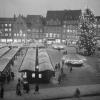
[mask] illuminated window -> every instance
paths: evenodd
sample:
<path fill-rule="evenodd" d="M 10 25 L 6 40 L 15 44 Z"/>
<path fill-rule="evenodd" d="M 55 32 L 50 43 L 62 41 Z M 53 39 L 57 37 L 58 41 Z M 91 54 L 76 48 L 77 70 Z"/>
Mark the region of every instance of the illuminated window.
<path fill-rule="evenodd" d="M 27 78 L 27 73 L 25 72 L 24 71 L 23 78 Z"/>
<path fill-rule="evenodd" d="M 48 37 L 48 33 L 46 33 L 46 37 Z"/>
<path fill-rule="evenodd" d="M 22 35 L 25 37 L 25 34 Z"/>
<path fill-rule="evenodd" d="M 11 31 L 11 28 L 9 28 L 9 31 Z"/>
<path fill-rule="evenodd" d="M 7 27 L 7 24 L 4 25 Z"/>
<path fill-rule="evenodd" d="M 9 28 L 10 27 L 13 25 L 9 24 Z"/>
<path fill-rule="evenodd" d="M 42 78 L 42 74 L 39 74 L 39 78 Z"/>
<path fill-rule="evenodd" d="M 16 36 L 16 33 L 14 33 L 14 36 Z"/>
<path fill-rule="evenodd" d="M 52 35 L 54 34 L 50 33 L 50 37 L 52 37 Z"/>
<path fill-rule="evenodd" d="M 32 73 L 32 78 L 35 78 L 35 73 Z"/>
<path fill-rule="evenodd" d="M 8 31 L 7 27 L 6 29 L 5 27 L 5 31 Z"/>
<path fill-rule="evenodd" d="M 69 28 L 67 31 L 68 32 L 70 32 Z"/>

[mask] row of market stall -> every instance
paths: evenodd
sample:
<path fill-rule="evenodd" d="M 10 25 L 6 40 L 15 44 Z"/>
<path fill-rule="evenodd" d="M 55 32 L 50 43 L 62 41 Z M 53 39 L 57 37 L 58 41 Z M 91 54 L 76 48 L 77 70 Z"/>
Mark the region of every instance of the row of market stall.
<path fill-rule="evenodd" d="M 0 53 L 3 55 L 0 59 L 0 83 L 5 81 L 8 76 L 10 80 L 13 64 L 14 66 L 14 61 L 19 54 L 19 53 L 21 49 L 18 47 L 19 48 L 14 48 L 10 49 L 7 53 L 3 52 Z M 5 51 L 8 50 L 7 48 Z M 2 54 L 5 53 L 4 55 Z"/>
<path fill-rule="evenodd" d="M 2 47 L 4 48 L 0 48 L 0 58 L 10 50 L 10 48 L 8 47 Z"/>
<path fill-rule="evenodd" d="M 24 79 L 25 79 L 30 83 L 34 83 L 38 80 L 38 82 L 49 82 L 51 77 L 54 75 L 54 68 L 51 62 L 48 54 L 45 48 L 38 48 L 38 59 L 36 59 L 36 55 L 37 57 L 36 52 L 37 49 L 33 47 L 34 48 L 28 48 L 28 50 L 23 62 L 19 70 L 19 72 L 21 72 L 23 80 Z M 36 77 L 36 72 L 37 74 L 36 70 L 36 67 L 38 67 L 38 79 Z M 38 66 L 36 66 L 36 60 L 38 60 Z M 39 47 L 41 47 L 40 45 Z"/>

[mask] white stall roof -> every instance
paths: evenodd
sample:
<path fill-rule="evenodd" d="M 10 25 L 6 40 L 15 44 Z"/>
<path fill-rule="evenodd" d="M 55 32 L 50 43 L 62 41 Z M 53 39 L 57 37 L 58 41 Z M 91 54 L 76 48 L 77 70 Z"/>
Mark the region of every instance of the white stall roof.
<path fill-rule="evenodd" d="M 35 67 L 36 53 L 36 49 L 30 48 L 29 48 L 27 52 L 26 57 L 25 57 L 21 67 L 20 66 L 20 70 L 18 71 L 23 71 L 27 70 L 31 71 L 35 71 Z M 38 49 L 38 55 L 39 67 L 39 71 L 43 71 L 48 70 L 54 71 L 53 67 L 50 61 L 48 54 L 47 54 L 46 50 L 43 50 L 43 53 L 41 50 L 41 53 Z"/>

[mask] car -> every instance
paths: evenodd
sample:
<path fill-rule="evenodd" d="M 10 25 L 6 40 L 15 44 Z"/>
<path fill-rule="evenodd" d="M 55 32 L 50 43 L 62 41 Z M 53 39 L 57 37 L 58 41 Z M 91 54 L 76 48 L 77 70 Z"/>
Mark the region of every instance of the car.
<path fill-rule="evenodd" d="M 59 50 L 63 50 L 65 47 L 65 45 L 61 44 L 52 44 L 52 47 L 55 49 Z"/>
<path fill-rule="evenodd" d="M 63 60 L 65 64 L 73 66 L 82 66 L 84 62 L 84 59 L 79 58 L 76 54 L 69 54 L 64 56 L 63 56 L 62 60 Z"/>

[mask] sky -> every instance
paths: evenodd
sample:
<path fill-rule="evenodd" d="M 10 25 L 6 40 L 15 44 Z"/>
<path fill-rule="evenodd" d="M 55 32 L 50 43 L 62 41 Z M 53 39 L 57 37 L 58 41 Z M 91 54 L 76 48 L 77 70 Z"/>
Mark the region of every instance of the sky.
<path fill-rule="evenodd" d="M 45 17 L 47 13 L 48 10 L 66 10 L 64 9 L 69 10 L 81 10 L 79 9 L 83 10 L 88 7 L 89 8 L 92 10 L 95 16 L 100 16 L 100 9 L 99 11 L 100 5 L 100 0 L 0 0 L 0 17 L 13 17 L 14 13 L 15 14 L 18 16 L 20 14 L 25 15 L 23 16 L 32 15 L 43 15 Z"/>

